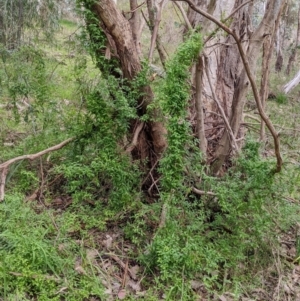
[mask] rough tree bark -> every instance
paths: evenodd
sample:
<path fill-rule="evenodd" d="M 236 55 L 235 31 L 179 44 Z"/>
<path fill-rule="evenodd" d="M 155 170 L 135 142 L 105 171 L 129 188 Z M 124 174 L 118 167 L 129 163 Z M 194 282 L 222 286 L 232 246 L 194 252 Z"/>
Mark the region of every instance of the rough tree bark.
<path fill-rule="evenodd" d="M 287 3 L 284 0 L 282 3 L 276 19 L 274 28 L 273 33 L 265 38 L 263 45 L 263 58 L 262 65 L 260 95 L 262 108 L 265 110 L 266 102 L 269 92 L 269 80 L 270 74 L 271 60 L 274 48 L 276 36 L 276 33 L 278 33 L 280 22 L 281 17 L 285 9 Z M 262 119 L 261 121 L 260 132 L 260 141 L 264 140 L 265 136 L 265 124 Z"/>
<path fill-rule="evenodd" d="M 100 0 L 91 6 L 91 8 L 99 20 L 99 24 L 109 40 L 112 41 L 112 47 L 115 47 L 115 51 L 117 55 L 124 77 L 128 79 L 129 81 L 134 79 L 138 75 L 141 70 L 141 64 L 137 48 L 132 32 L 131 27 L 127 19 L 122 14 L 113 0 Z M 159 157 L 166 147 L 166 136 L 165 138 L 166 131 L 163 123 L 154 121 L 155 122 L 148 122 L 144 128 L 140 135 L 144 135 L 144 139 L 140 139 L 146 142 L 140 145 L 139 156 L 142 160 L 149 155 L 150 150 L 146 151 L 145 148 L 147 148 L 150 142 L 157 157 Z M 153 96 L 151 88 L 148 86 L 144 88 L 145 96 L 139 100 L 139 114 L 142 115 L 146 112 L 147 107 L 152 100 Z M 146 141 L 146 135 L 150 135 L 150 141 Z M 133 129 L 138 128 L 138 126 L 133 128 Z"/>
<path fill-rule="evenodd" d="M 215 43 L 219 49 L 216 56 L 217 68 L 217 76 L 215 85 L 216 89 L 215 93 L 220 100 L 221 98 L 223 108 L 227 115 L 226 117 L 230 120 L 230 125 L 234 134 L 235 138 L 239 140 L 243 139 L 243 135 L 239 136 L 240 132 L 246 93 L 249 86 L 249 80 L 237 50 L 235 43 L 237 41 L 230 36 L 225 41 L 220 44 L 215 38 Z M 259 55 L 264 38 L 273 32 L 276 19 L 283 1 L 281 0 L 269 0 L 262 20 L 256 29 L 252 32 L 248 9 L 252 6 L 243 5 L 244 1 L 236 0 L 234 3 L 234 9 L 239 8 L 232 17 L 232 21 L 230 26 L 230 30 L 237 35 L 243 50 L 246 54 L 250 73 L 255 75 L 256 67 L 256 60 Z M 217 110 L 213 105 L 209 105 L 213 114 L 206 114 L 205 119 L 210 125 L 210 131 L 207 131 L 209 144 L 209 150 L 214 153 L 211 157 L 212 165 L 212 173 L 217 174 L 221 172 L 223 164 L 230 158 L 232 141 L 230 136 L 223 125 L 223 130 L 220 130 L 220 124 L 224 124 L 224 120 L 216 114 Z M 271 123 L 269 126 L 273 133 L 278 155 L 278 169 L 280 169 L 281 161 L 277 134 L 273 129 Z M 195 6 L 191 1 L 187 1 L 193 10 Z M 207 102 L 213 103 L 208 98 Z M 191 20 L 192 25 L 196 23 Z M 217 116 L 217 118 L 213 118 L 212 115 Z M 210 44 L 210 53 L 212 48 Z M 265 119 L 265 114 L 262 115 Z M 209 90 L 204 88 L 203 90 Z"/>
<path fill-rule="evenodd" d="M 141 53 L 140 49 L 139 40 L 139 28 L 140 24 L 139 13 L 137 9 L 138 8 L 138 4 L 137 0 L 130 0 L 130 8 L 132 12 L 132 14 L 129 20 L 129 22 L 131 26 L 132 34 L 136 49 L 139 55 Z"/>
<path fill-rule="evenodd" d="M 296 62 L 297 58 L 297 52 L 299 52 L 300 44 L 300 3 L 299 5 L 298 14 L 297 31 L 295 42 L 295 46 L 293 48 L 290 56 L 289 59 L 286 71 L 286 74 L 289 75 L 291 70 L 292 65 Z"/>

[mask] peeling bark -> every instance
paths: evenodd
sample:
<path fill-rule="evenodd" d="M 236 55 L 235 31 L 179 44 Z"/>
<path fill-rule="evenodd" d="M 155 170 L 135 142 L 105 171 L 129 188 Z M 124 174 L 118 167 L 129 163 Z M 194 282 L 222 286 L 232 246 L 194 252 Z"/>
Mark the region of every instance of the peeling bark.
<path fill-rule="evenodd" d="M 250 33 L 243 28 L 248 28 L 246 23 L 248 18 L 244 15 L 240 21 L 235 14 L 234 18 L 237 22 L 233 22 L 230 28 L 203 10 L 197 8 L 191 0 L 185 0 L 191 8 L 215 23 L 226 32 L 233 37 L 239 51 L 243 63 L 243 67 L 237 77 L 237 79 L 234 83 L 234 90 L 230 115 L 230 124 L 236 138 L 240 127 L 243 114 L 243 109 L 245 102 L 245 96 L 249 86 L 251 85 L 258 110 L 261 117 L 265 122 L 273 137 L 274 141 L 274 145 L 277 162 L 275 172 L 280 172 L 282 165 L 282 160 L 280 152 L 280 146 L 279 137 L 272 123 L 262 108 L 259 93 L 255 81 L 254 75 L 256 68 L 256 60 L 259 54 L 260 48 L 265 36 L 271 34 L 274 27 L 275 21 L 283 1 L 279 0 L 269 0 L 266 9 L 263 19 L 255 31 L 251 34 L 249 40 L 248 38 Z M 228 133 L 224 132 L 214 156 L 215 160 L 212 169 L 212 174 L 217 174 L 220 170 L 223 164 L 229 157 L 231 151 Z"/>

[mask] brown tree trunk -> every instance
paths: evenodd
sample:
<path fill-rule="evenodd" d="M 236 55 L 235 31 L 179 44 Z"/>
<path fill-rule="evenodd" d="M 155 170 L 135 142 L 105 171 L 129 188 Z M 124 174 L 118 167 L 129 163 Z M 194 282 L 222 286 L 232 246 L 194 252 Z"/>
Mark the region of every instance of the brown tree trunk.
<path fill-rule="evenodd" d="M 259 55 L 260 49 L 265 37 L 273 34 L 275 25 L 275 20 L 279 19 L 280 14 L 285 1 L 279 0 L 268 0 L 266 10 L 263 18 L 257 29 L 249 37 L 249 42 L 244 47 L 251 69 L 251 73 L 255 74 L 257 64 L 256 63 L 256 59 Z M 242 119 L 246 93 L 249 86 L 249 80 L 243 67 L 238 75 L 234 85 L 230 116 L 230 123 L 234 134 L 237 139 L 239 139 L 238 135 Z M 215 161 L 212 168 L 212 172 L 215 174 L 219 171 L 230 155 L 230 141 L 227 133 L 225 131 L 215 152 Z M 240 32 L 240 39 L 247 41 L 249 33 L 247 31 L 243 31 L 243 27 L 247 28 L 246 20 L 241 17 L 237 19 L 237 23 L 233 22 L 232 29 L 236 32 Z M 271 23 L 274 26 L 270 26 Z"/>
<path fill-rule="evenodd" d="M 129 22 L 131 26 L 132 34 L 133 38 L 137 51 L 139 55 L 141 54 L 139 36 L 139 30 L 140 24 L 139 19 L 140 21 L 139 15 L 139 11 L 137 10 L 138 4 L 137 0 L 130 0 L 130 9 L 132 12 L 132 14 L 129 20 Z"/>
<path fill-rule="evenodd" d="M 298 14 L 297 31 L 296 37 L 295 44 L 294 48 L 293 48 L 290 56 L 289 59 L 286 71 L 286 74 L 289 75 L 293 64 L 296 62 L 297 58 L 297 52 L 299 51 L 300 45 L 300 3 L 299 5 Z"/>
<path fill-rule="evenodd" d="M 7 41 L 6 40 L 6 33 L 5 22 L 4 18 L 5 18 L 3 14 L 3 11 L 0 11 L 0 43 L 4 45 L 6 45 Z"/>
<path fill-rule="evenodd" d="M 266 102 L 267 96 L 268 98 L 269 88 L 269 82 L 271 62 L 273 52 L 276 38 L 276 34 L 277 34 L 279 30 L 280 20 L 286 6 L 286 2 L 284 1 L 283 1 L 277 16 L 277 19 L 275 20 L 275 24 L 273 32 L 271 35 L 266 37 L 265 40 L 263 44 L 263 53 L 262 72 L 260 92 L 260 96 L 262 108 L 265 110 Z M 260 140 L 264 140 L 265 136 L 265 124 L 262 119 L 261 121 L 260 132 Z M 282 43 L 278 44 L 282 45 Z"/>
<path fill-rule="evenodd" d="M 100 0 L 91 6 L 91 8 L 99 20 L 99 24 L 109 39 L 112 39 L 115 46 L 115 50 L 117 54 L 123 74 L 123 76 L 129 80 L 133 80 L 138 75 L 141 70 L 141 64 L 135 42 L 132 33 L 130 25 L 128 21 L 117 8 L 113 0 Z M 151 141 L 153 149 L 158 157 L 159 157 L 166 147 L 166 136 L 165 138 L 166 131 L 162 122 L 153 121 L 148 123 L 141 135 L 145 136 L 140 140 L 144 142 L 141 147 L 145 148 Z M 144 87 L 145 96 L 139 100 L 139 108 L 140 106 L 139 114 L 141 115 L 146 112 L 148 104 L 152 101 L 153 95 L 150 86 Z M 143 148 L 137 153 L 141 154 L 147 153 Z M 146 135 L 150 135 L 151 139 L 147 142 Z M 149 132 L 145 134 L 145 130 Z M 144 157 L 143 155 L 139 157 Z"/>
<path fill-rule="evenodd" d="M 207 146 L 207 140 L 205 136 L 204 117 L 204 107 L 202 93 L 203 78 L 204 68 L 203 58 L 200 54 L 196 65 L 195 80 L 196 88 L 195 103 L 197 120 L 196 127 L 197 134 L 199 141 L 200 148 L 202 152 L 205 161 L 206 158 Z"/>
<path fill-rule="evenodd" d="M 258 56 L 265 37 L 273 33 L 274 25 L 282 4 L 283 0 L 268 0 L 264 16 L 261 22 L 256 29 L 252 32 L 252 26 L 250 17 L 252 5 L 242 0 L 235 0 L 234 3 L 227 1 L 225 7 L 229 7 L 233 10 L 230 27 L 231 31 L 238 35 L 243 52 L 247 55 L 242 64 L 240 56 L 241 50 L 236 47 L 236 39 L 230 36 L 224 41 L 220 35 L 216 34 L 213 40 L 209 39 L 209 43 L 206 47 L 210 54 L 210 65 L 211 75 L 216 97 L 221 102 L 221 106 L 226 114 L 225 120 L 217 107 L 212 101 L 214 97 L 209 93 L 208 82 L 204 83 L 206 113 L 205 120 L 207 124 L 212 125 L 206 133 L 206 137 L 209 142 L 208 146 L 209 160 L 213 163 L 211 169 L 213 174 L 218 174 L 222 168 L 223 164 L 228 162 L 235 140 L 241 141 L 244 134 L 240 126 L 242 121 L 245 98 L 250 82 L 253 86 L 253 80 L 249 81 L 247 74 L 255 74 Z M 227 117 L 230 121 L 230 126 L 234 136 L 232 140 L 230 131 L 226 130 L 225 123 Z M 214 16 L 216 18 L 218 12 L 218 8 L 220 4 L 218 1 Z M 205 1 L 198 1 L 197 6 L 203 5 Z M 247 73 L 244 67 L 246 60 L 248 67 Z M 217 19 L 224 19 L 223 12 Z M 194 10 L 194 6 L 189 2 L 191 9 Z M 189 20 L 191 24 L 195 25 L 194 20 Z M 278 166 L 280 169 L 280 153 L 279 156 Z M 198 22 L 204 19 L 198 17 Z M 260 108 L 264 117 L 265 118 L 262 108 Z"/>
<path fill-rule="evenodd" d="M 276 30 L 276 36 L 275 40 L 276 48 L 276 54 L 275 71 L 277 72 L 281 72 L 283 67 L 284 58 L 283 57 L 283 50 L 284 38 L 285 26 L 285 22 L 282 22 L 281 26 Z"/>

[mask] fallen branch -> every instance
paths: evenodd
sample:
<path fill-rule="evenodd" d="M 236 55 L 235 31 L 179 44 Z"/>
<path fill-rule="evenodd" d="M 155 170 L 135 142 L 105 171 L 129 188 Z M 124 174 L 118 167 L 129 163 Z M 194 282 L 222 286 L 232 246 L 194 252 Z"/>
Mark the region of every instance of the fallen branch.
<path fill-rule="evenodd" d="M 285 86 L 284 84 L 283 91 L 286 95 L 287 94 L 293 89 L 300 83 L 300 71 L 298 71 L 298 72 L 290 82 L 288 82 Z"/>
<path fill-rule="evenodd" d="M 53 151 L 59 150 L 69 143 L 75 139 L 75 137 L 72 137 L 58 144 L 35 154 L 30 154 L 19 156 L 15 158 L 9 160 L 1 164 L 0 165 L 1 176 L 0 179 L 0 201 L 4 201 L 5 191 L 6 177 L 8 173 L 10 165 L 11 165 L 16 162 L 27 159 L 28 160 L 33 160 L 42 156 L 43 155 Z"/>
<path fill-rule="evenodd" d="M 206 191 L 200 190 L 194 187 L 192 187 L 192 191 L 197 194 L 199 195 L 203 195 L 216 196 L 216 195 L 215 193 L 210 191 Z"/>

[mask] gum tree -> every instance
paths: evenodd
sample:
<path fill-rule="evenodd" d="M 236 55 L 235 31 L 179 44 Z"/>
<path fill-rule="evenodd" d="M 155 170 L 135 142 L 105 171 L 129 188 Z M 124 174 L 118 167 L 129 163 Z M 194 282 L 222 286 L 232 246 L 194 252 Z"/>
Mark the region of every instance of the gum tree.
<path fill-rule="evenodd" d="M 198 134 L 200 147 L 207 158 L 207 162 L 211 167 L 211 174 L 221 174 L 227 169 L 231 156 L 239 153 L 245 133 L 241 125 L 243 121 L 243 110 L 246 100 L 246 94 L 251 86 L 262 121 L 267 125 L 273 137 L 277 162 L 276 171 L 280 171 L 282 162 L 279 147 L 279 138 L 271 122 L 264 112 L 263 100 L 264 96 L 261 96 L 255 82 L 256 60 L 260 53 L 264 42 L 267 38 L 274 36 L 276 23 L 280 19 L 285 0 L 268 0 L 260 22 L 255 26 L 252 21 L 253 2 L 240 0 L 230 1 L 200 1 L 195 3 L 190 0 L 186 0 L 189 7 L 187 14 L 182 6 L 178 6 L 189 28 L 200 28 L 205 44 L 204 51 L 200 52 L 196 70 L 195 84 L 196 90 L 194 101 L 196 109 L 196 120 L 189 120 L 195 124 L 195 130 Z M 98 26 L 101 31 L 106 42 L 106 51 L 98 51 L 98 56 L 112 57 L 122 71 L 122 75 L 129 81 L 133 80 L 141 70 L 141 64 L 138 47 L 137 34 L 138 22 L 133 22 L 132 15 L 127 16 L 121 13 L 113 0 L 100 0 L 98 1 L 81 1 L 85 8 L 94 15 L 93 26 Z M 146 123 L 150 141 L 158 157 L 166 146 L 164 137 L 165 131 L 163 121 L 154 121 Z M 155 24 L 159 24 L 165 2 L 148 2 L 150 28 L 160 56 L 161 42 Z M 139 116 L 142 116 L 153 99 L 153 95 L 149 86 L 143 88 L 147 95 L 139 99 Z M 130 6 L 135 8 L 132 13 L 137 13 L 138 8 L 135 3 Z M 87 29 L 91 28 L 92 20 L 87 20 Z M 141 141 L 145 141 L 145 136 L 137 135 Z M 160 115 L 159 111 L 155 111 L 154 118 Z M 94 38 L 92 30 L 90 30 L 90 39 Z M 154 45 L 151 40 L 150 48 Z M 134 127 L 139 130 L 139 125 Z M 133 137 L 136 132 L 132 131 Z"/>

